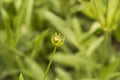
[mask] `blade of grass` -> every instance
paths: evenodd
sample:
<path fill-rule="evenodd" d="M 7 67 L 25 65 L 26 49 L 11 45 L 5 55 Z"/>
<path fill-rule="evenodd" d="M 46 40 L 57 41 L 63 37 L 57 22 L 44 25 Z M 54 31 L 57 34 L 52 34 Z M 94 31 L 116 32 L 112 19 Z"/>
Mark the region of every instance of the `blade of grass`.
<path fill-rule="evenodd" d="M 98 8 L 95 0 L 91 0 L 94 7 L 95 12 L 97 16 L 97 18 L 101 25 L 104 27 L 104 23 L 103 14 L 102 14 L 98 11 L 99 9 Z"/>
<path fill-rule="evenodd" d="M 104 79 L 107 80 L 107 77 L 110 77 L 110 75 L 112 72 L 113 74 L 116 69 L 119 63 L 119 59 L 117 59 L 112 63 L 110 64 L 106 67 L 101 70 L 100 75 L 100 79 Z M 108 78 L 108 80 L 109 80 L 109 79 Z"/>
<path fill-rule="evenodd" d="M 29 0 L 27 4 L 26 13 L 25 19 L 25 23 L 26 27 L 29 27 L 27 29 L 32 29 L 30 27 L 31 21 L 33 10 L 34 4 L 34 0 Z M 29 31 L 30 30 L 28 30 L 28 31 Z"/>
<path fill-rule="evenodd" d="M 88 49 L 86 55 L 87 53 L 87 57 L 88 56 L 92 55 L 97 48 L 101 45 L 104 40 L 104 37 L 102 35 L 101 37 L 97 39 L 94 41 L 93 40 L 93 44 L 92 42 Z"/>
<path fill-rule="evenodd" d="M 22 0 L 22 5 L 21 3 L 20 8 L 17 13 L 17 14 L 14 19 L 14 20 L 15 34 L 14 32 L 15 37 L 14 35 L 15 38 L 14 41 L 15 39 L 14 44 L 16 46 L 21 35 L 21 34 L 20 30 L 22 29 L 20 29 L 23 23 L 23 18 L 24 20 L 26 10 L 27 2 L 29 0 Z M 19 34 L 18 35 L 18 33 L 19 33 Z"/>
<path fill-rule="evenodd" d="M 107 18 L 108 22 L 108 27 L 111 27 L 113 25 L 116 14 L 119 8 L 119 6 L 120 0 L 115 1 L 113 0 L 109 0 L 108 7 L 109 5 L 108 13 L 107 17 L 108 16 Z"/>
<path fill-rule="evenodd" d="M 61 80 L 73 80 L 71 77 L 71 76 L 68 72 L 61 68 L 57 67 L 58 68 L 55 68 L 56 73 L 57 71 L 58 76 L 60 79 Z"/>
<path fill-rule="evenodd" d="M 41 44 L 42 46 L 43 40 L 47 34 L 48 30 L 46 30 L 41 33 L 40 34 L 40 35 L 36 37 L 34 48 L 31 54 L 31 59 L 35 59 L 34 58 L 37 54 L 37 53 L 40 49 Z"/>
<path fill-rule="evenodd" d="M 12 46 L 13 44 L 13 33 L 11 28 L 10 21 L 9 17 L 6 11 L 2 8 L 1 11 L 2 16 L 4 25 L 6 29 L 6 34 L 8 43 Z"/>

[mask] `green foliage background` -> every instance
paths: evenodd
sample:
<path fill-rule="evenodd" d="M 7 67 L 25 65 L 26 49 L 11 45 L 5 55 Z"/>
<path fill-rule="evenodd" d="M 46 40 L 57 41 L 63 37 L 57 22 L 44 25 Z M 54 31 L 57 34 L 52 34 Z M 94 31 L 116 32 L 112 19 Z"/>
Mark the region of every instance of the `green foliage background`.
<path fill-rule="evenodd" d="M 19 74 L 22 73 L 25 80 L 42 80 L 45 70 L 49 61 L 49 57 L 53 50 L 53 46 L 50 41 L 51 35 L 55 32 L 59 32 L 65 35 L 65 42 L 62 47 L 58 47 L 51 67 L 48 75 L 46 80 L 120 80 L 120 41 L 120 0 L 0 0 L 0 80 L 19 80 Z"/>

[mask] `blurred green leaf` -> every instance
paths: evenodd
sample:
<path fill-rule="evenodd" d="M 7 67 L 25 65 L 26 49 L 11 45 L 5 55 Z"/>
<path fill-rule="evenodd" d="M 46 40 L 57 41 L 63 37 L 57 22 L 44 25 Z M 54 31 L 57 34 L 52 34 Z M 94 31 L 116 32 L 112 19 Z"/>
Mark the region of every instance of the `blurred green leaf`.
<path fill-rule="evenodd" d="M 28 32 L 30 28 L 31 29 L 30 27 L 31 25 L 30 26 L 32 17 L 33 12 L 34 2 L 34 0 L 29 0 L 26 7 L 28 8 L 26 8 L 26 12 L 25 16 L 26 14 L 25 19 L 25 26 L 28 27 Z"/>
<path fill-rule="evenodd" d="M 56 53 L 55 58 L 54 56 L 54 61 L 60 64 L 67 66 L 75 67 L 79 67 L 81 63 L 85 63 L 84 60 L 84 58 L 81 58 L 77 56 L 70 54 L 66 54 L 68 55 L 64 54 Z"/>
<path fill-rule="evenodd" d="M 72 76 L 63 69 L 56 67 L 58 68 L 55 68 L 56 73 L 57 71 L 58 76 L 60 79 L 61 80 L 74 80 L 70 77 Z"/>
<path fill-rule="evenodd" d="M 13 22 L 15 30 L 14 37 L 15 38 L 14 45 L 16 46 L 18 42 L 21 35 L 20 29 L 21 31 L 21 27 L 23 24 L 23 22 L 25 15 L 24 15 L 26 11 L 27 4 L 27 0 L 22 0 L 22 4 L 21 4 L 16 16 L 14 18 L 14 24 Z M 17 34 L 18 33 L 20 34 Z"/>
<path fill-rule="evenodd" d="M 37 54 L 37 53 L 40 49 L 41 45 L 42 47 L 43 40 L 47 34 L 48 30 L 43 31 L 41 34 L 40 32 L 40 36 L 39 34 L 35 39 L 35 43 L 34 48 L 31 54 L 31 58 L 33 59 Z"/>
<path fill-rule="evenodd" d="M 83 34 L 81 26 L 79 22 L 79 19 L 76 17 L 75 17 L 71 20 L 73 20 L 73 30 L 76 37 L 77 38 L 79 39 L 76 41 L 80 41 L 84 34 Z M 79 36 L 81 37 L 78 37 Z"/>
<path fill-rule="evenodd" d="M 91 0 L 91 4 L 92 10 L 96 17 L 96 18 L 103 27 L 104 27 L 105 19 L 104 15 L 105 11 L 105 7 L 106 6 L 102 5 L 102 3 L 103 5 L 102 0 Z"/>
<path fill-rule="evenodd" d="M 120 27 L 119 26 L 115 29 L 114 34 L 117 41 L 120 41 Z"/>
<path fill-rule="evenodd" d="M 111 23 L 112 25 L 114 21 L 113 21 L 117 12 L 119 5 L 120 1 L 119 0 L 113 1 L 115 0 L 109 0 L 108 3 L 109 1 L 108 6 L 108 13 L 107 11 L 108 14 L 107 15 L 108 27 L 111 27 Z"/>
<path fill-rule="evenodd" d="M 88 41 L 86 40 L 90 40 L 88 39 L 91 38 L 92 34 L 93 36 L 94 34 L 97 30 L 101 28 L 101 27 L 100 23 L 96 22 L 94 22 L 91 26 L 90 30 L 86 33 L 81 42 L 81 44 L 85 44 L 83 43 Z"/>
<path fill-rule="evenodd" d="M 18 0 L 14 2 L 14 4 L 16 11 L 19 11 L 20 8 L 22 3 L 22 0 Z"/>
<path fill-rule="evenodd" d="M 6 34 L 8 43 L 11 45 L 13 45 L 13 33 L 11 28 L 10 19 L 8 14 L 5 10 L 5 9 L 2 8 L 1 11 L 2 16 L 4 25 L 6 29 Z"/>
<path fill-rule="evenodd" d="M 112 63 L 107 66 L 108 67 L 103 68 L 100 72 L 100 79 L 102 79 L 109 80 L 106 78 L 110 77 L 111 74 L 114 73 L 117 68 L 117 67 L 119 63 L 119 59 L 117 59 Z"/>
<path fill-rule="evenodd" d="M 28 71 L 31 75 L 34 80 L 42 80 L 44 73 L 44 72 L 40 65 L 39 65 L 35 62 L 32 60 L 28 58 L 27 59 L 26 57 L 25 62 L 28 68 L 27 69 Z M 48 80 L 47 78 L 46 80 Z"/>
<path fill-rule="evenodd" d="M 86 53 L 88 57 L 89 56 L 92 55 L 97 48 L 101 45 L 104 40 L 104 37 L 102 35 L 101 37 L 96 39 L 96 40 L 91 43 Z"/>
<path fill-rule="evenodd" d="M 84 65 L 88 66 L 89 64 L 89 67 L 94 68 L 92 67 L 97 68 L 98 68 L 99 65 L 94 63 L 92 60 L 93 59 L 88 58 L 84 56 L 79 56 L 71 54 L 64 54 L 56 53 L 55 57 L 54 58 L 54 62 L 58 62 L 56 63 L 66 66 L 68 66 L 79 69 L 81 65 L 82 66 L 83 65 L 84 67 Z M 87 58 L 87 59 L 86 60 L 86 58 Z"/>
<path fill-rule="evenodd" d="M 19 80 L 24 80 L 24 78 L 22 74 L 23 73 L 20 73 L 19 78 Z"/>
<path fill-rule="evenodd" d="M 92 8 L 90 2 L 79 0 L 81 4 L 79 5 L 74 6 L 72 9 L 72 13 L 81 12 L 85 14 L 87 16 L 92 19 L 95 19 L 96 17 L 97 16 L 93 15 L 95 13 L 92 12 Z M 87 7 L 86 8 L 86 6 L 87 6 Z"/>

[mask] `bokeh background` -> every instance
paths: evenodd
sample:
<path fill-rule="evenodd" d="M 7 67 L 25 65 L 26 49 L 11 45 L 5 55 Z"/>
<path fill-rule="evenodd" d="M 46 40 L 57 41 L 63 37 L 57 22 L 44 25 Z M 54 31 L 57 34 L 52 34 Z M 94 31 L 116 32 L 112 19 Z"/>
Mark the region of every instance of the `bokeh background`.
<path fill-rule="evenodd" d="M 56 55 L 55 53 L 54 59 L 46 80 L 120 80 L 120 4 L 120 0 L 0 0 L 0 80 L 19 80 L 20 73 L 23 73 L 24 80 L 42 80 L 44 73 L 49 61 L 51 53 L 52 53 L 54 46 L 51 42 L 51 36 L 56 32 L 60 33 L 65 36 L 65 41 L 63 46 L 57 48 Z"/>

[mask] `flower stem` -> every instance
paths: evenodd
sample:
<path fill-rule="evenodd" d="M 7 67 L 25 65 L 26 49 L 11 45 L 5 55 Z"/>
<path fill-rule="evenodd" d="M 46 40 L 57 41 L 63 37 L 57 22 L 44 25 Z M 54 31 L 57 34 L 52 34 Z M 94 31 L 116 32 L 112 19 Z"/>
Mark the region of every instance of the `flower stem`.
<path fill-rule="evenodd" d="M 51 57 L 48 65 L 46 71 L 44 75 L 43 80 L 45 80 L 49 70 L 54 57 L 56 50 L 57 47 L 55 45 L 52 55 L 51 53 Z"/>
<path fill-rule="evenodd" d="M 110 43 L 111 45 L 110 37 L 110 33 L 108 32 L 106 32 L 104 36 L 105 37 L 104 44 L 104 51 L 103 60 L 103 64 L 104 66 L 106 61 L 109 51 L 110 53 Z"/>

